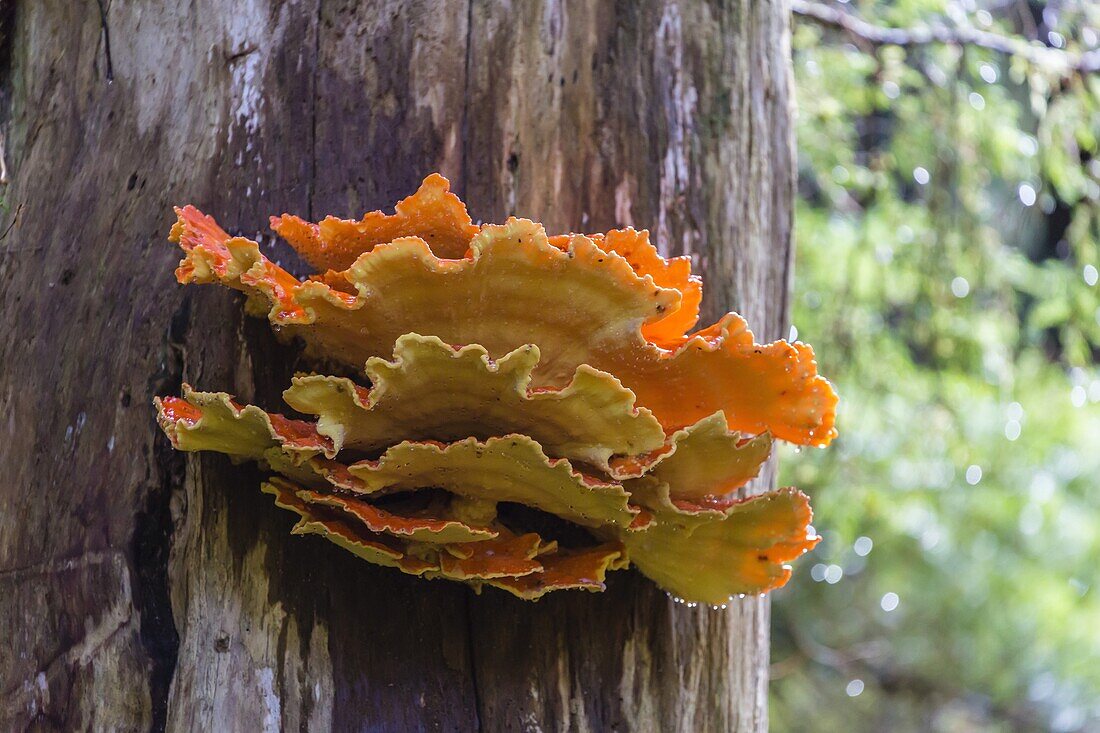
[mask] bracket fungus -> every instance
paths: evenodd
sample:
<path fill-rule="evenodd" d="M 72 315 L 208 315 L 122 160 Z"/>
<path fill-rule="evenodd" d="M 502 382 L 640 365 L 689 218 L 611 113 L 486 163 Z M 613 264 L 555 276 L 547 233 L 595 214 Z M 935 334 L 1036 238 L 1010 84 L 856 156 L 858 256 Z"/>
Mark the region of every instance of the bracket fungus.
<path fill-rule="evenodd" d="M 180 208 L 169 238 L 185 252 L 176 274 L 180 283 L 217 283 L 245 292 L 247 312 L 268 319 L 281 337 L 303 341 L 308 361 L 352 368 L 360 377 L 297 374 L 283 397 L 300 418 L 237 403 L 228 394 L 193 391 L 155 399 L 159 423 L 176 449 L 216 451 L 257 463 L 273 474 L 260 488 L 300 518 L 292 533 L 320 535 L 363 559 L 417 576 L 495 587 L 531 601 L 557 589 L 603 590 L 607 573 L 633 564 L 672 595 L 687 601 L 720 604 L 736 594 L 762 593 L 786 583 L 792 560 L 816 545 L 807 496 L 791 487 L 743 499 L 736 492 L 759 474 L 777 438 L 802 445 L 826 446 L 835 435 L 836 396 L 805 343 L 757 344 L 742 317 L 732 313 L 696 332 L 703 287 L 686 258 L 664 259 L 644 231 L 625 229 L 598 235 L 548 235 L 538 223 L 513 217 L 501 225 L 475 225 L 444 177 L 433 174 L 391 214 L 374 211 L 355 221 L 328 217 L 316 225 L 285 213 L 270 223 L 318 273 L 302 281 L 263 255 L 256 241 L 230 235 L 193 206 Z"/>

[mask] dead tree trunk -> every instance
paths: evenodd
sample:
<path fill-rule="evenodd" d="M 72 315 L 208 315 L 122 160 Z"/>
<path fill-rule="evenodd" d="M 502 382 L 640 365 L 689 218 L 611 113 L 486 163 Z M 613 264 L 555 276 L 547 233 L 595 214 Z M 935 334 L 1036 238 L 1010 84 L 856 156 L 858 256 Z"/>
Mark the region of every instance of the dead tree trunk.
<path fill-rule="evenodd" d="M 181 289 L 171 278 L 178 252 L 165 241 L 174 203 L 194 202 L 239 233 L 265 232 L 268 213 L 358 215 L 406 196 L 433 169 L 448 175 L 477 218 L 498 221 L 514 211 L 541 220 L 552 230 L 600 231 L 625 223 L 650 228 L 666 254 L 690 253 L 706 279 L 709 316 L 732 307 L 747 315 L 762 337 L 777 338 L 786 317 L 792 182 L 788 21 L 785 2 L 438 2 L 398 0 L 126 2 L 56 0 L 0 4 L 0 115 L 5 171 L 0 248 L 0 666 L 0 728 L 48 730 L 763 730 L 766 726 L 768 602 L 749 598 L 724 612 L 679 607 L 639 576 L 612 577 L 607 594 L 560 594 L 535 604 L 374 568 L 319 540 L 290 538 L 288 519 L 257 491 L 257 473 L 217 457 L 175 455 L 156 429 L 150 397 L 175 391 L 183 380 L 272 405 L 295 365 L 292 351 L 274 342 L 266 323 L 244 319 L 237 298 L 217 288 Z"/>

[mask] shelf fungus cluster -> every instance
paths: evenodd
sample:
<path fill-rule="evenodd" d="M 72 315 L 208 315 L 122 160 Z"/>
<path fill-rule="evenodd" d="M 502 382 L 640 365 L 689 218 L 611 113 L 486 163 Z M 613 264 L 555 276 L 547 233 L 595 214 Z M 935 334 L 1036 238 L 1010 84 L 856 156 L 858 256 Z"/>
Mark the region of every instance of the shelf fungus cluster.
<path fill-rule="evenodd" d="M 328 218 L 316 224 L 288 215 L 272 218 L 272 226 L 319 274 L 301 281 L 263 255 L 255 241 L 230 235 L 192 206 L 181 208 L 169 238 L 185 252 L 176 274 L 181 283 L 217 283 L 245 292 L 248 313 L 267 317 L 281 336 L 301 340 L 311 364 L 336 365 L 359 379 L 299 373 L 283 396 L 298 418 L 236 403 L 228 394 L 193 391 L 156 400 L 160 424 L 176 449 L 216 451 L 259 463 L 272 474 L 261 489 L 300 518 L 292 532 L 320 535 L 366 560 L 419 576 L 499 588 L 529 600 L 558 589 L 602 590 L 607 573 L 632 564 L 672 595 L 687 601 L 720 605 L 736 594 L 763 593 L 787 582 L 790 561 L 816 545 L 807 496 L 790 487 L 742 500 L 736 491 L 759 474 L 775 439 L 823 447 L 834 437 L 835 392 L 817 372 L 812 349 L 803 343 L 759 344 L 736 313 L 694 333 L 702 289 L 686 258 L 663 259 L 642 230 L 548 236 L 541 225 L 524 219 L 476 226 L 443 177 L 433 174 L 390 215 L 375 211 L 357 221 Z"/>

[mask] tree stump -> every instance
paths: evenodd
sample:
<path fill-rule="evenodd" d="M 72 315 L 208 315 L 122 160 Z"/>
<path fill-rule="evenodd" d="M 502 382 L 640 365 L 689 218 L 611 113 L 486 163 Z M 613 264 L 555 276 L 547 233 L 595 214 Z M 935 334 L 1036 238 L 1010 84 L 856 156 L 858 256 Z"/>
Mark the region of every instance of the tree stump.
<path fill-rule="evenodd" d="M 543 221 L 551 231 L 600 231 L 623 225 L 650 228 L 665 255 L 690 254 L 706 282 L 705 317 L 734 308 L 750 319 L 760 338 L 777 338 L 787 317 L 792 187 L 788 10 L 785 3 L 737 0 L 722 3 L 480 2 L 277 0 L 124 3 L 52 0 L 0 6 L 0 130 L 4 162 L 0 232 L 0 468 L 0 728 L 7 730 L 398 730 L 757 731 L 767 725 L 768 600 L 749 597 L 723 611 L 679 606 L 634 572 L 612 575 L 606 594 L 560 593 L 530 605 L 490 589 L 479 597 L 460 585 L 418 580 L 364 563 L 320 539 L 289 536 L 290 519 L 259 492 L 257 471 L 217 456 L 176 454 L 156 428 L 151 399 L 189 382 L 275 407 L 281 386 L 304 364 L 221 288 L 179 288 L 171 275 L 180 253 L 165 241 L 175 204 L 194 203 L 290 262 L 265 225 L 269 214 L 358 216 L 411 193 L 425 173 L 441 171 L 479 219 L 498 222 L 513 212 Z M 753 490 L 768 489 L 775 475 L 769 470 Z"/>

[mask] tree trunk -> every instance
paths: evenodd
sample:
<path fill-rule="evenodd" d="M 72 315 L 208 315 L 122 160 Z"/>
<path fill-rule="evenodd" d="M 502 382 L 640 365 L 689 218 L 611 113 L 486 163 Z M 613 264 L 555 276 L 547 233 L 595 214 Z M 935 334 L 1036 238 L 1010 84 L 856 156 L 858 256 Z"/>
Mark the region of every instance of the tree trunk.
<path fill-rule="evenodd" d="M 259 473 L 216 456 L 175 454 L 156 428 L 151 397 L 177 391 L 182 381 L 275 407 L 288 376 L 304 366 L 224 289 L 177 286 L 171 274 L 180 252 L 166 242 L 173 204 L 194 203 L 281 256 L 287 253 L 265 230 L 268 213 L 356 216 L 407 195 L 433 169 L 449 177 L 477 219 L 497 221 L 514 212 L 545 222 L 549 231 L 596 231 L 627 224 L 651 229 L 665 254 L 690 253 L 705 279 L 707 317 L 735 307 L 768 339 L 778 337 L 786 317 L 792 184 L 788 12 L 784 2 L 456 2 L 299 0 L 148 2 L 56 0 L 0 4 L 0 115 L 5 171 L 0 247 L 0 594 L 0 728 L 76 730 L 762 730 L 767 727 L 768 601 L 750 597 L 722 611 L 681 607 L 633 572 L 611 577 L 606 594 L 560 593 L 530 605 L 490 589 L 479 596 L 456 584 L 422 581 L 368 565 L 319 539 L 290 537 L 288 517 L 258 491 Z M 754 489 L 771 486 L 771 470 Z"/>

